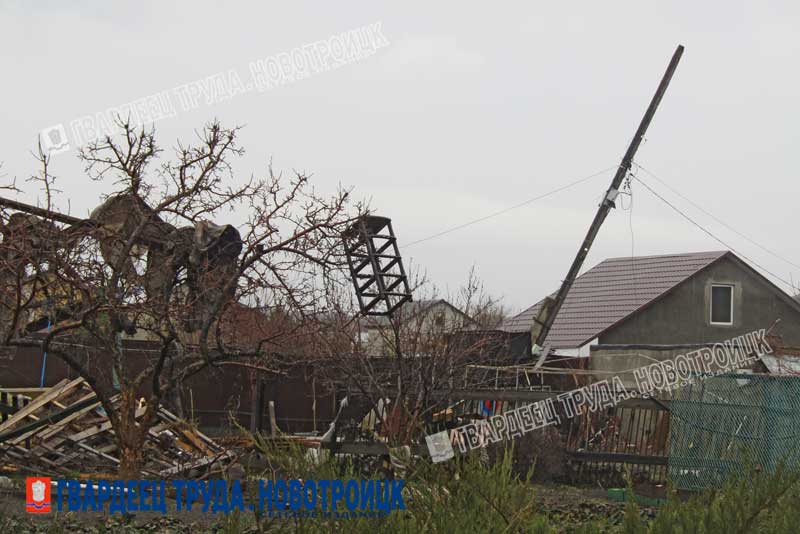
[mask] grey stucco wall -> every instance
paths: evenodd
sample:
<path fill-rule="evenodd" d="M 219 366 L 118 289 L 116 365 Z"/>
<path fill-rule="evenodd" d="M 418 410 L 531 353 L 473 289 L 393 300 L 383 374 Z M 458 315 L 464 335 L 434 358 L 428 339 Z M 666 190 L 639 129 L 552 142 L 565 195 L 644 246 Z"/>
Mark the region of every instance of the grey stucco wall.
<path fill-rule="evenodd" d="M 613 377 L 620 377 L 624 387 L 630 391 L 635 391 L 637 386 L 634 374 L 635 370 L 660 362 L 668 360 L 674 361 L 676 356 L 693 354 L 703 347 L 697 346 L 651 348 L 632 346 L 601 346 L 596 345 L 591 347 L 591 357 L 589 361 L 589 369 L 597 373 L 593 375 L 595 380 L 611 379 Z M 709 371 L 716 371 L 723 370 L 718 364 L 712 362 L 709 367 Z M 672 395 L 667 392 L 660 392 L 655 396 L 663 398 L 668 398 Z M 748 370 L 752 369 L 752 363 L 741 368 Z M 729 372 L 734 368 L 723 369 Z"/>
<path fill-rule="evenodd" d="M 634 314 L 599 338 L 600 344 L 630 344 L 634 343 L 655 344 L 704 343 L 722 341 L 761 328 L 769 328 L 778 317 L 782 320 L 773 332 L 782 335 L 785 345 L 800 346 L 800 312 L 776 295 L 775 289 L 758 276 L 738 264 L 735 260 L 725 257 L 680 285 L 667 295 L 640 312 Z M 712 284 L 729 284 L 734 286 L 734 316 L 732 325 L 711 325 L 710 320 L 710 289 Z"/>
<path fill-rule="evenodd" d="M 689 353 L 695 349 L 677 348 L 649 349 L 632 349 L 616 348 L 612 349 L 593 346 L 591 352 L 591 357 L 589 361 L 589 368 L 598 374 L 594 375 L 595 380 L 604 380 L 616 376 L 621 379 L 624 387 L 630 391 L 636 390 L 636 382 L 633 374 L 633 370 L 650 365 L 654 363 L 674 359 L 676 355 Z"/>

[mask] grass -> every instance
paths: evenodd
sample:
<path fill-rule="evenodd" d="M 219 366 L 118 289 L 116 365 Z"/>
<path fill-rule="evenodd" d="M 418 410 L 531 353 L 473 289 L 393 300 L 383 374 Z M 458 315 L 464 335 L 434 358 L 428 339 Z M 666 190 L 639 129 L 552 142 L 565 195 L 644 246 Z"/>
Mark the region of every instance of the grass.
<path fill-rule="evenodd" d="M 752 470 L 745 476 L 731 479 L 716 489 L 699 494 L 685 502 L 673 497 L 655 513 L 647 513 L 631 499 L 625 506 L 599 502 L 592 504 L 576 500 L 556 513 L 537 498 L 536 487 L 530 483 L 531 472 L 521 478 L 513 475 L 511 449 L 492 465 L 483 465 L 476 454 L 440 464 L 417 461 L 407 473 L 404 497 L 407 509 L 379 518 L 336 519 L 323 517 L 272 519 L 249 513 L 231 513 L 210 526 L 184 523 L 168 515 L 140 525 L 114 516 L 91 524 L 77 514 L 64 514 L 56 521 L 32 521 L 26 516 L 0 517 L 0 533 L 11 534 L 18 532 L 51 533 L 95 532 L 205 532 L 240 534 L 260 532 L 323 533 L 411 533 L 424 532 L 453 534 L 463 532 L 524 533 L 715 534 L 731 534 L 755 532 L 794 533 L 800 524 L 800 471 L 780 466 L 773 474 Z M 301 447 L 283 445 L 279 448 L 265 441 L 257 441 L 269 466 L 262 472 L 247 473 L 252 478 L 359 479 L 369 476 L 362 465 L 350 460 L 317 462 Z"/>

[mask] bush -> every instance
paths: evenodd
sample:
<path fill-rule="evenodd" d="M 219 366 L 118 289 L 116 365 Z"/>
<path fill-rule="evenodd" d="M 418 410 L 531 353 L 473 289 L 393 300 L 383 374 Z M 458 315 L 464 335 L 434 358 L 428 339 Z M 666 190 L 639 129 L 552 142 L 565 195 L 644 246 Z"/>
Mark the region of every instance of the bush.
<path fill-rule="evenodd" d="M 732 479 L 715 489 L 681 501 L 673 491 L 669 500 L 655 515 L 646 512 L 631 499 L 627 504 L 622 522 L 617 514 L 622 508 L 609 503 L 576 501 L 574 509 L 565 505 L 566 514 L 542 508 L 531 483 L 531 470 L 521 477 L 514 474 L 513 448 L 508 447 L 497 461 L 487 466 L 482 463 L 479 454 L 469 454 L 441 464 L 419 460 L 408 470 L 404 492 L 406 511 L 392 511 L 388 516 L 379 518 L 287 518 L 275 519 L 235 513 L 218 521 L 216 526 L 204 531 L 197 525 L 180 525 L 176 518 L 163 517 L 144 525 L 123 524 L 115 517 L 89 528 L 85 521 L 73 524 L 62 516 L 59 521 L 34 523 L 27 518 L 0 517 L 0 530 L 11 534 L 17 532 L 148 532 L 168 530 L 172 532 L 207 532 L 239 534 L 256 532 L 255 522 L 260 523 L 260 532 L 325 533 L 331 532 L 364 533 L 461 533 L 504 532 L 508 533 L 725 534 L 760 532 L 787 534 L 800 531 L 800 471 L 780 466 L 771 474 L 752 468 L 747 475 Z M 350 458 L 319 463 L 304 447 L 284 443 L 280 445 L 261 441 L 260 448 L 268 465 L 266 471 L 248 473 L 256 478 L 347 479 L 374 478 L 375 468 Z M 257 493 L 257 485 L 250 483 L 247 490 Z M 250 494 L 250 502 L 255 502 L 258 496 Z"/>
<path fill-rule="evenodd" d="M 780 465 L 773 474 L 751 469 L 747 475 L 731 478 L 720 488 L 697 495 L 685 501 L 675 498 L 670 499 L 649 524 L 642 519 L 636 505 L 630 501 L 627 506 L 624 527 L 625 534 L 675 534 L 708 533 L 732 534 L 756 532 L 783 533 L 795 533 L 800 531 L 800 510 L 797 506 L 800 490 L 798 486 L 800 471 Z"/>
<path fill-rule="evenodd" d="M 443 464 L 420 462 L 407 474 L 404 498 L 407 509 L 403 511 L 392 511 L 387 517 L 377 518 L 333 519 L 315 518 L 272 520 L 266 519 L 262 525 L 267 531 L 320 533 L 327 532 L 369 533 L 378 532 L 401 533 L 434 532 L 521 532 L 544 533 L 551 532 L 546 517 L 538 512 L 532 487 L 529 483 L 531 472 L 521 479 L 514 476 L 512 452 L 509 447 L 501 460 L 488 467 L 482 466 L 478 455 L 471 455 Z M 262 477 L 285 476 L 295 478 L 365 478 L 364 473 L 356 469 L 356 464 L 349 460 L 316 464 L 305 451 L 292 447 L 278 451 L 266 443 L 261 443 L 262 449 L 272 466 Z"/>

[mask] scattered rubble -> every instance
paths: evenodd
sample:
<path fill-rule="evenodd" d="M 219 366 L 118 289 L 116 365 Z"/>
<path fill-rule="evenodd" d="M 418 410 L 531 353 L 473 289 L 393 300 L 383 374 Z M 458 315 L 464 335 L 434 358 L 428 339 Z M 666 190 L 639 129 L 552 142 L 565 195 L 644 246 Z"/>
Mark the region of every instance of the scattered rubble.
<path fill-rule="evenodd" d="M 44 388 L 24 406 L 0 425 L 0 466 L 9 471 L 21 471 L 55 475 L 71 475 L 90 473 L 115 473 L 120 462 L 117 453 L 117 446 L 111 423 L 95 394 L 83 378 L 63 380 L 51 388 Z M 171 478 L 182 474 L 219 471 L 232 459 L 232 453 L 162 407 L 158 413 L 158 423 L 150 430 L 144 446 L 146 463 L 141 473 L 144 477 Z M 137 419 L 145 412 L 143 402 L 136 411 Z"/>

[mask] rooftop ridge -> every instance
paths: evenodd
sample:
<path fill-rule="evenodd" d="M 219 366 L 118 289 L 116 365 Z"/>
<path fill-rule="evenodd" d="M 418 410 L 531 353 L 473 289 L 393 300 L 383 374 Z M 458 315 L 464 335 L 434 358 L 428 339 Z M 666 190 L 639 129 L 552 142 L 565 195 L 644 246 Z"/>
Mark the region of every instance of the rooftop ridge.
<path fill-rule="evenodd" d="M 731 251 L 724 250 L 640 256 L 630 256 L 605 259 L 579 276 L 572 286 L 548 336 L 548 340 L 554 348 L 576 348 L 589 342 L 610 327 L 656 300 Z M 542 301 L 540 300 L 504 322 L 499 329 L 511 332 L 522 332 L 529 330 Z"/>
<path fill-rule="evenodd" d="M 672 257 L 683 258 L 694 256 L 701 256 L 712 255 L 721 256 L 729 252 L 729 250 L 718 250 L 714 251 L 704 251 L 681 253 L 674 253 L 653 255 L 641 256 L 622 256 L 607 258 L 598 264 L 598 266 L 606 262 L 622 260 L 629 260 L 664 258 Z"/>

